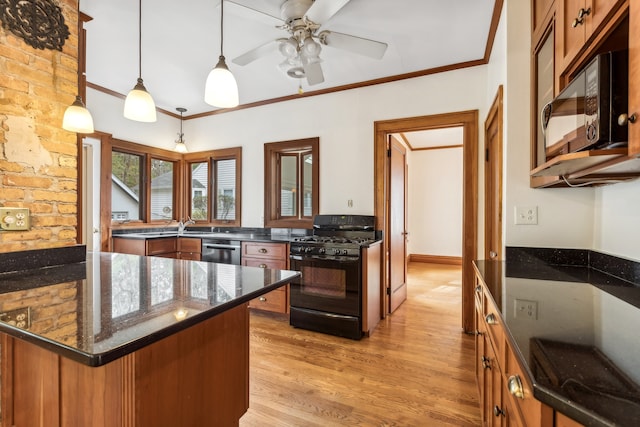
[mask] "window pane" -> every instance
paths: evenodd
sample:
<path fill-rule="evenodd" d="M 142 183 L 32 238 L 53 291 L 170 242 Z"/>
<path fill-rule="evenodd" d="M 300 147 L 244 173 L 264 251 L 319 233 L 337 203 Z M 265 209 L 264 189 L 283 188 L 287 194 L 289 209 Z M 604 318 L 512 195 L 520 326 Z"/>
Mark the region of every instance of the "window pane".
<path fill-rule="evenodd" d="M 236 214 L 235 209 L 236 205 L 235 201 L 236 193 L 236 159 L 229 159 L 227 160 L 219 160 L 215 161 L 217 173 L 216 180 L 216 192 L 217 198 L 216 213 L 215 220 L 236 220 Z"/>
<path fill-rule="evenodd" d="M 207 201 L 208 195 L 208 162 L 191 163 L 191 208 L 190 217 L 194 220 L 208 220 L 208 205 Z"/>
<path fill-rule="evenodd" d="M 151 220 L 169 220 L 174 219 L 173 210 L 173 179 L 174 175 L 173 170 L 173 162 L 156 159 L 151 159 Z"/>
<path fill-rule="evenodd" d="M 281 156 L 281 163 L 280 190 L 281 195 L 280 200 L 280 208 L 281 216 L 297 216 L 297 202 L 296 198 L 297 188 L 297 156 Z"/>
<path fill-rule="evenodd" d="M 312 199 L 313 179 L 313 175 L 312 154 L 308 153 L 303 155 L 303 212 L 303 216 L 307 217 L 311 217 L 313 215 L 312 208 Z"/>
<path fill-rule="evenodd" d="M 113 220 L 123 221 L 136 220 L 141 219 L 141 203 L 140 199 L 141 195 L 141 182 L 142 156 L 131 154 L 112 151 L 112 202 L 111 211 Z"/>

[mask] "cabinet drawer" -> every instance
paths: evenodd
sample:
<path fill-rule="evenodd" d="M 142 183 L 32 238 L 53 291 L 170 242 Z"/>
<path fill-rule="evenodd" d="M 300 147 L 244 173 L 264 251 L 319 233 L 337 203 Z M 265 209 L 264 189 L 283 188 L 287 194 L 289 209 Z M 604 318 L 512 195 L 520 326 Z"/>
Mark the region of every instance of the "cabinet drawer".
<path fill-rule="evenodd" d="M 244 258 L 242 261 L 242 265 L 246 266 L 273 269 L 283 270 L 287 269 L 287 264 L 286 260 L 274 260 L 258 258 Z"/>
<path fill-rule="evenodd" d="M 242 255 L 244 257 L 266 257 L 276 259 L 282 259 L 286 260 L 288 255 L 286 243 L 272 243 L 250 242 L 243 242 L 242 245 L 243 250 Z"/>
<path fill-rule="evenodd" d="M 201 253 L 199 252 L 180 252 L 180 259 L 200 261 L 201 259 Z"/>
<path fill-rule="evenodd" d="M 282 287 L 261 296 L 250 301 L 249 305 L 251 308 L 264 310 L 281 313 L 287 313 L 287 296 L 286 287 Z"/>
<path fill-rule="evenodd" d="M 184 252 L 201 253 L 201 239 L 193 238 L 182 238 L 182 237 L 178 239 L 178 251 Z"/>
<path fill-rule="evenodd" d="M 524 373 L 522 368 L 515 354 L 511 349 L 509 345 L 506 345 L 506 358 L 503 370 L 503 381 L 505 385 L 505 398 L 511 400 L 513 409 L 514 416 L 521 420 L 526 420 L 528 425 L 551 425 L 552 412 L 550 408 L 544 405 L 533 396 L 533 389 Z M 512 393 L 509 387 L 509 383 L 510 379 L 515 381 L 516 376 L 519 380 L 522 388 L 523 397 L 519 397 Z"/>
<path fill-rule="evenodd" d="M 147 240 L 147 255 L 154 255 L 173 252 L 177 252 L 177 238 L 162 238 L 160 239 L 151 239 Z"/>

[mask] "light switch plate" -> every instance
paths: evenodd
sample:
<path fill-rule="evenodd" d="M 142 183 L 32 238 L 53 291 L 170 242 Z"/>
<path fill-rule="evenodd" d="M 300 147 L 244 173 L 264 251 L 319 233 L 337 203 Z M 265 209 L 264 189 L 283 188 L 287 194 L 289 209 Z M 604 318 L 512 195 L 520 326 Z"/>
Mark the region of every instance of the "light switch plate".
<path fill-rule="evenodd" d="M 7 207 L 0 207 L 0 229 L 7 231 L 22 231 L 30 229 L 30 216 L 29 209 L 25 208 Z"/>

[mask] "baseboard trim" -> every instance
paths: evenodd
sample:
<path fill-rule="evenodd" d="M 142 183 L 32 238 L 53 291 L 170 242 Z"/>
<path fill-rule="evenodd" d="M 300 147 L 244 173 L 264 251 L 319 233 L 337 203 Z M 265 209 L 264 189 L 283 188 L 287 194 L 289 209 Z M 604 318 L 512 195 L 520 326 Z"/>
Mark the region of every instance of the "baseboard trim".
<path fill-rule="evenodd" d="M 419 254 L 409 254 L 409 262 L 433 263 L 437 264 L 454 265 L 462 265 L 462 257 L 448 256 L 431 255 Z"/>

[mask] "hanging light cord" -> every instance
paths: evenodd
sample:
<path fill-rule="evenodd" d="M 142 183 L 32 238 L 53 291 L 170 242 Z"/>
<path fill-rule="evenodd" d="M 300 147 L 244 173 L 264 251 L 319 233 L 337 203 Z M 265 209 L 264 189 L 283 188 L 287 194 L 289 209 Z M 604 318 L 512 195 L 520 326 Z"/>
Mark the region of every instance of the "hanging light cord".
<path fill-rule="evenodd" d="M 221 25 L 221 39 L 220 46 L 221 44 L 220 51 L 221 52 L 220 55 L 222 57 L 224 57 L 223 52 L 223 21 L 224 15 L 223 10 L 224 0 L 221 0 L 221 21 L 220 19 Z"/>
<path fill-rule="evenodd" d="M 142 20 L 141 15 L 142 15 L 141 8 L 142 0 L 139 0 L 139 78 L 140 80 L 142 75 L 141 70 L 141 31 Z"/>

